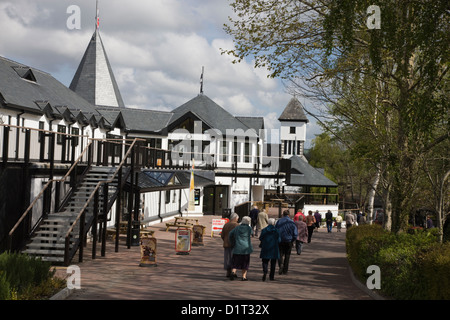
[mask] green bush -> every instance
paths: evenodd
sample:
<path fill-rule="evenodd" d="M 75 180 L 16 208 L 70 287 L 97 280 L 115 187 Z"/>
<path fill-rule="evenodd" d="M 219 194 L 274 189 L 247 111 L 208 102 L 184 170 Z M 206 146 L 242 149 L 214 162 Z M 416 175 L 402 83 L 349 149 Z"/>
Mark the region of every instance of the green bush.
<path fill-rule="evenodd" d="M 431 299 L 435 300 L 440 299 L 450 299 L 450 243 L 446 243 L 442 245 L 436 245 L 432 247 L 424 254 L 423 258 L 422 269 L 423 279 L 425 286 L 426 299 Z"/>
<path fill-rule="evenodd" d="M 381 269 L 381 291 L 383 295 L 397 299 L 450 299 L 450 247 L 439 244 L 436 230 L 415 230 L 406 233 L 394 234 L 387 232 L 375 225 L 366 225 L 353 227 L 347 231 L 346 243 L 349 263 L 356 275 L 361 281 L 365 282 L 370 274 L 366 274 L 367 266 L 376 265 Z"/>
<path fill-rule="evenodd" d="M 37 287 L 49 281 L 55 274 L 55 270 L 51 271 L 51 263 L 42 261 L 41 259 L 30 257 L 24 254 L 4 252 L 5 253 L 0 254 L 0 281 L 1 287 L 8 288 L 0 290 L 0 298 L 5 299 L 15 298 L 16 294 L 20 300 L 21 295 L 26 294 L 34 290 L 33 288 Z M 8 290 L 8 294 L 3 293 Z"/>

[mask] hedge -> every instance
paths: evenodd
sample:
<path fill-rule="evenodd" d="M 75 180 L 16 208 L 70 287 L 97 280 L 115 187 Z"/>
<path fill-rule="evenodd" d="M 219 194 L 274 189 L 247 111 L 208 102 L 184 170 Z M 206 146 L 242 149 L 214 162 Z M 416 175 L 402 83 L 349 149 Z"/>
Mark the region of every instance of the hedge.
<path fill-rule="evenodd" d="M 347 230 L 346 237 L 346 245 L 348 261 L 355 275 L 365 284 L 370 274 L 365 273 L 369 265 L 377 265 L 380 269 L 381 288 L 379 293 L 384 296 L 393 299 L 409 300 L 414 299 L 450 299 L 450 243 L 444 244 L 439 244 L 436 230 L 417 230 L 410 233 L 394 234 L 386 231 L 377 225 L 361 225 Z"/>

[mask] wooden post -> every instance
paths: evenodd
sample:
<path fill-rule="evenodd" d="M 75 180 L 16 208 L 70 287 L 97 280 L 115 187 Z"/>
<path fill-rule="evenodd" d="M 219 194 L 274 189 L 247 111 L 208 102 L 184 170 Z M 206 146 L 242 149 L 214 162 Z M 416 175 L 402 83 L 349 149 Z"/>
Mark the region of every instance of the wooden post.
<path fill-rule="evenodd" d="M 92 246 L 92 259 L 95 259 L 96 257 L 97 236 L 98 213 L 99 207 L 99 190 L 97 189 L 94 196 L 94 209 L 93 215 L 94 213 L 94 218 L 92 228 L 93 243 Z"/>

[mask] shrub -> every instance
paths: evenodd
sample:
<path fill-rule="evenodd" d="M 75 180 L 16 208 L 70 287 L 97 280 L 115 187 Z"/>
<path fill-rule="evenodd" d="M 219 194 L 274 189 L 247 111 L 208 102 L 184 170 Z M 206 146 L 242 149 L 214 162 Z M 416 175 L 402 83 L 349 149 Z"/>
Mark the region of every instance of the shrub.
<path fill-rule="evenodd" d="M 437 230 L 416 230 L 400 234 L 394 234 L 384 231 L 378 226 L 356 226 L 348 230 L 346 240 L 349 263 L 358 278 L 364 281 L 370 276 L 366 274 L 367 266 L 376 265 L 381 269 L 381 288 L 382 294 L 396 299 L 450 299 L 450 245 L 444 246 L 437 243 Z"/>
<path fill-rule="evenodd" d="M 446 243 L 442 245 L 439 244 L 434 246 L 422 256 L 423 261 L 421 271 L 425 285 L 425 292 L 424 299 L 450 299 L 450 243 Z"/>
<path fill-rule="evenodd" d="M 9 293 L 4 295 L 5 299 L 11 299 L 16 296 L 20 298 L 24 294 L 33 290 L 33 288 L 38 287 L 51 279 L 55 275 L 55 270 L 51 271 L 51 263 L 42 261 L 41 259 L 30 257 L 24 254 L 4 252 L 5 253 L 0 254 L 0 272 L 2 276 L 0 276 L 0 282 L 2 288 L 4 287 L 8 289 Z M 1 295 L 6 289 L 0 292 Z"/>

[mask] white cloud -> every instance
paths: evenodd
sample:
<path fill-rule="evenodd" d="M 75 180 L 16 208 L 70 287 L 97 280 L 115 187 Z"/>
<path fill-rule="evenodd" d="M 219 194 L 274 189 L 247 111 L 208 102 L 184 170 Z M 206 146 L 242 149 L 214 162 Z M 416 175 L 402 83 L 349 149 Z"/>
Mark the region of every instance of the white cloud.
<path fill-rule="evenodd" d="M 232 114 L 264 116 L 267 128 L 278 128 L 279 124 L 277 119 L 291 98 L 285 91 L 279 80 L 267 78 L 267 70 L 253 68 L 253 61 L 247 61 L 237 64 L 232 63 L 233 57 L 221 53 L 221 49 L 233 49 L 233 41 L 223 30 L 223 24 L 228 22 L 227 17 L 235 14 L 227 1 L 219 0 L 154 0 L 150 1 L 136 0 L 100 0 L 100 33 L 125 102 L 129 107 L 165 110 L 172 110 L 199 94 L 201 69 L 205 66 L 204 83 L 204 93 Z M 95 0 L 20 0 L 8 1 L 0 0 L 0 29 L 2 33 L 0 44 L 0 55 L 51 73 L 66 85 L 69 85 L 93 33 L 95 24 Z M 67 7 L 74 4 L 81 8 L 81 30 L 68 30 L 66 24 L 68 18 Z"/>

